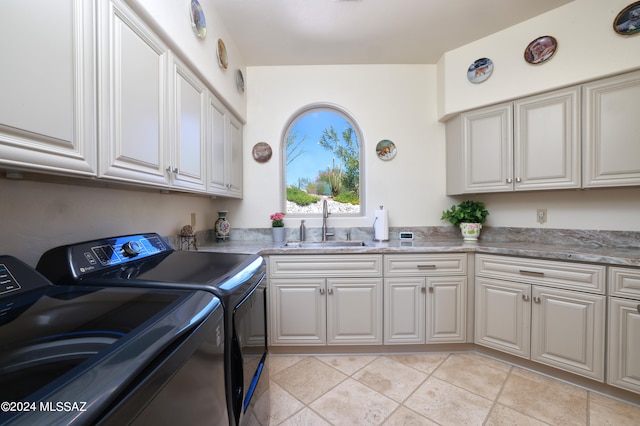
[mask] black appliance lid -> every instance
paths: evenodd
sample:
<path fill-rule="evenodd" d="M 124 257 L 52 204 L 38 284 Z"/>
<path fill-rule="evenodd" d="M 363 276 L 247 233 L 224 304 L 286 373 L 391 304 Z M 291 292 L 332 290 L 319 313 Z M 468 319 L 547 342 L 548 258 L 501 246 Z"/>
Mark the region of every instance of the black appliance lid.
<path fill-rule="evenodd" d="M 39 261 L 36 269 L 56 284 L 66 284 L 73 282 L 95 285 L 124 285 L 166 287 L 176 287 L 208 290 L 220 297 L 241 293 L 254 286 L 254 281 L 264 275 L 265 267 L 263 258 L 259 255 L 231 253 L 219 253 L 199 251 L 174 251 L 166 241 L 156 234 L 148 233 L 114 237 L 57 247 L 46 252 Z"/>
<path fill-rule="evenodd" d="M 2 401 L 20 403 L 23 410 L 4 410 L 0 415 L 0 424 L 59 424 L 88 423 L 102 412 L 135 377 L 163 350 L 178 339 L 187 334 L 220 305 L 220 301 L 208 292 L 183 291 L 179 290 L 45 285 L 23 292 L 14 292 L 2 298 L 2 314 L 0 320 L 0 396 Z M 27 266 L 16 259 L 0 255 L 0 264 L 22 288 L 30 287 L 31 279 L 38 282 L 42 277 L 33 270 L 31 277 Z"/>

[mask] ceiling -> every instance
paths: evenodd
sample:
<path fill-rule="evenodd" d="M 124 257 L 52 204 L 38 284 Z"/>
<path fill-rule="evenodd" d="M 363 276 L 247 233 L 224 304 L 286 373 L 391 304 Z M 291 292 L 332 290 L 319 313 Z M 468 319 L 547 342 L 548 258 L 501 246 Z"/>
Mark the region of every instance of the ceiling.
<path fill-rule="evenodd" d="M 304 0 L 211 0 L 248 66 L 346 64 L 435 64 L 444 52 L 454 49 L 568 3 L 573 0 Z"/>

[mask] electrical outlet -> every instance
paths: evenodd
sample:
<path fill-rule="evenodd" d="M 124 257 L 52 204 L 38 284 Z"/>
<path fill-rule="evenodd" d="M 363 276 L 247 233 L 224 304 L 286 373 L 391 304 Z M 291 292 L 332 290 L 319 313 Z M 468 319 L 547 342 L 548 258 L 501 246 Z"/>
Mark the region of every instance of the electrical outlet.
<path fill-rule="evenodd" d="M 537 222 L 540 222 L 538 223 L 543 224 L 547 222 L 547 209 L 537 209 Z"/>

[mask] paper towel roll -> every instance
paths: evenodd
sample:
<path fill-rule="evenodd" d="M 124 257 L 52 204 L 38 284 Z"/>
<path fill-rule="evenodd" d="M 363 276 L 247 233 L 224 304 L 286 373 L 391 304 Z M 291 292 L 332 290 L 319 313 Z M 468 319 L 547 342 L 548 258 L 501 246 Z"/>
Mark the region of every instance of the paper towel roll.
<path fill-rule="evenodd" d="M 388 210 L 383 210 L 383 206 L 380 206 L 380 210 L 375 210 L 374 231 L 374 240 L 379 241 L 385 241 L 389 239 L 388 220 Z"/>

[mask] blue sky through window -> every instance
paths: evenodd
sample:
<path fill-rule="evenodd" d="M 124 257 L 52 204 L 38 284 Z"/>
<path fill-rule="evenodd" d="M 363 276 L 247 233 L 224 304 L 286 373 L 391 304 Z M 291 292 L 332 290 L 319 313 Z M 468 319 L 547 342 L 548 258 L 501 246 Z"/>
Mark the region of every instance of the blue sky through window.
<path fill-rule="evenodd" d="M 321 170 L 326 172 L 327 166 L 331 167 L 335 157 L 335 163 L 336 167 L 341 164 L 340 160 L 333 155 L 333 153 L 319 145 L 318 142 L 321 138 L 324 130 L 329 129 L 332 125 L 340 137 L 343 130 L 352 126 L 345 118 L 335 112 L 325 111 L 315 111 L 307 113 L 298 118 L 288 132 L 297 134 L 297 141 L 304 137 L 304 143 L 300 146 L 304 152 L 286 167 L 286 177 L 288 186 L 292 185 L 297 186 L 299 179 L 307 179 L 313 183 Z"/>

